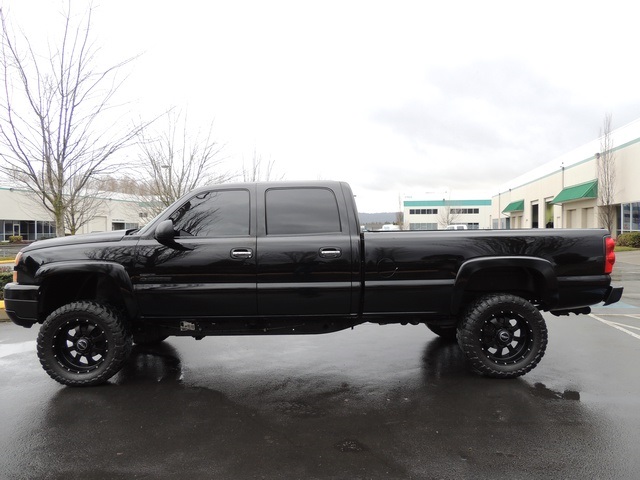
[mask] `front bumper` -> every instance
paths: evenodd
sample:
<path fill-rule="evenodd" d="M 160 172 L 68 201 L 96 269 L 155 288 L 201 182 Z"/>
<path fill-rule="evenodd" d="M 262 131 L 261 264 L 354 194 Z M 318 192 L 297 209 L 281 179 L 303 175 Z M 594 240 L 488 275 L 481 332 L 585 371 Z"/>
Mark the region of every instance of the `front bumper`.
<path fill-rule="evenodd" d="M 5 307 L 7 315 L 11 321 L 18 325 L 29 328 L 38 322 L 38 312 L 39 286 L 35 285 L 23 285 L 15 283 L 9 283 L 4 287 Z"/>

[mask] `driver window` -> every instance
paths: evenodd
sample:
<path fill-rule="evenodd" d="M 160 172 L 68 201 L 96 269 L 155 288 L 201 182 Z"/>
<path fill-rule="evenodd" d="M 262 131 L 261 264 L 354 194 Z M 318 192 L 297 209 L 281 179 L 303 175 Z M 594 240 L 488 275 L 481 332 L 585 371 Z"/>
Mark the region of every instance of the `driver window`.
<path fill-rule="evenodd" d="M 250 198 L 248 190 L 221 190 L 204 192 L 193 197 L 172 214 L 170 218 L 173 222 L 176 236 L 183 237 L 195 236 L 200 237 L 231 236 L 244 236 L 250 234 Z"/>

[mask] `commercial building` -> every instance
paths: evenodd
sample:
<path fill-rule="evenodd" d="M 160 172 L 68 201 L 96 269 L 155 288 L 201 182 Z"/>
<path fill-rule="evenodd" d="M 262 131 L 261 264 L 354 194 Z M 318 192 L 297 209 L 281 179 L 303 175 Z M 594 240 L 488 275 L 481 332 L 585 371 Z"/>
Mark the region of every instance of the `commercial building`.
<path fill-rule="evenodd" d="M 603 226 L 598 198 L 598 189 L 603 187 L 603 179 L 599 178 L 597 164 L 603 150 L 600 139 L 596 139 L 533 170 L 499 187 L 497 193 L 492 196 L 492 228 L 599 228 Z M 613 234 L 640 230 L 640 119 L 613 131 L 609 135 L 615 175 L 611 181 L 613 198 L 610 204 L 615 206 L 616 222 Z"/>
<path fill-rule="evenodd" d="M 0 187 L 0 242 L 9 241 L 9 236 L 21 236 L 23 240 L 30 241 L 56 236 L 55 223 L 52 218 L 51 213 L 47 211 L 33 193 L 10 187 Z M 142 223 L 146 223 L 146 213 L 141 209 L 138 201 L 128 199 L 124 196 L 119 194 L 110 194 L 109 197 L 100 198 L 94 203 L 90 221 L 81 227 L 77 233 L 99 232 L 129 228 L 136 228 Z"/>
<path fill-rule="evenodd" d="M 452 225 L 462 225 L 469 229 L 486 229 L 491 227 L 491 202 L 490 198 L 482 199 L 473 198 L 465 199 L 447 199 L 437 194 L 427 194 L 423 195 L 405 195 L 403 199 L 404 223 L 404 230 L 433 230 L 444 229 Z M 447 196 L 447 192 L 442 192 Z"/>

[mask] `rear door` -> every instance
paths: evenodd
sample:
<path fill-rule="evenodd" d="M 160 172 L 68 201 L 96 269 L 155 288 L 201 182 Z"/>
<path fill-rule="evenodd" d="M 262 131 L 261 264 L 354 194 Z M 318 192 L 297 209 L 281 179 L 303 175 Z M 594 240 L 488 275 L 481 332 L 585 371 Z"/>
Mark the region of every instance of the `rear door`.
<path fill-rule="evenodd" d="M 257 262 L 258 312 L 260 316 L 348 315 L 353 312 L 352 296 L 359 266 L 354 255 L 358 250 L 352 246 L 348 217 L 341 191 L 319 186 L 263 187 L 258 192 L 260 209 L 257 245 Z"/>

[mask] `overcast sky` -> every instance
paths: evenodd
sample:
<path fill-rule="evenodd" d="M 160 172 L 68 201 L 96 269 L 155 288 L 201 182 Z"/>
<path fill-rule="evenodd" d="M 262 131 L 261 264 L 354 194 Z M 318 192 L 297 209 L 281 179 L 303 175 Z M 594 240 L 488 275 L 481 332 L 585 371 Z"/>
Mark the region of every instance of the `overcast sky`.
<path fill-rule="evenodd" d="M 321 179 L 347 180 L 353 186 L 361 212 L 397 211 L 400 194 L 440 191 L 449 186 L 452 198 L 470 190 L 492 192 L 498 185 L 597 137 L 606 113 L 612 113 L 614 129 L 640 117 L 640 65 L 637 59 L 639 3 L 628 1 L 385 1 L 211 1 L 97 0 L 93 32 L 102 48 L 99 61 L 105 65 L 139 54 L 119 95 L 130 103 L 131 117 L 150 118 L 173 106 L 188 110 L 190 121 L 205 126 L 212 120 L 230 170 L 240 170 L 256 150 L 263 158 L 275 161 L 275 170 L 288 180 Z M 57 0 L 6 0 L 13 22 L 30 34 L 55 28 L 64 2 Z M 75 0 L 74 9 L 79 13 L 87 2 Z"/>

